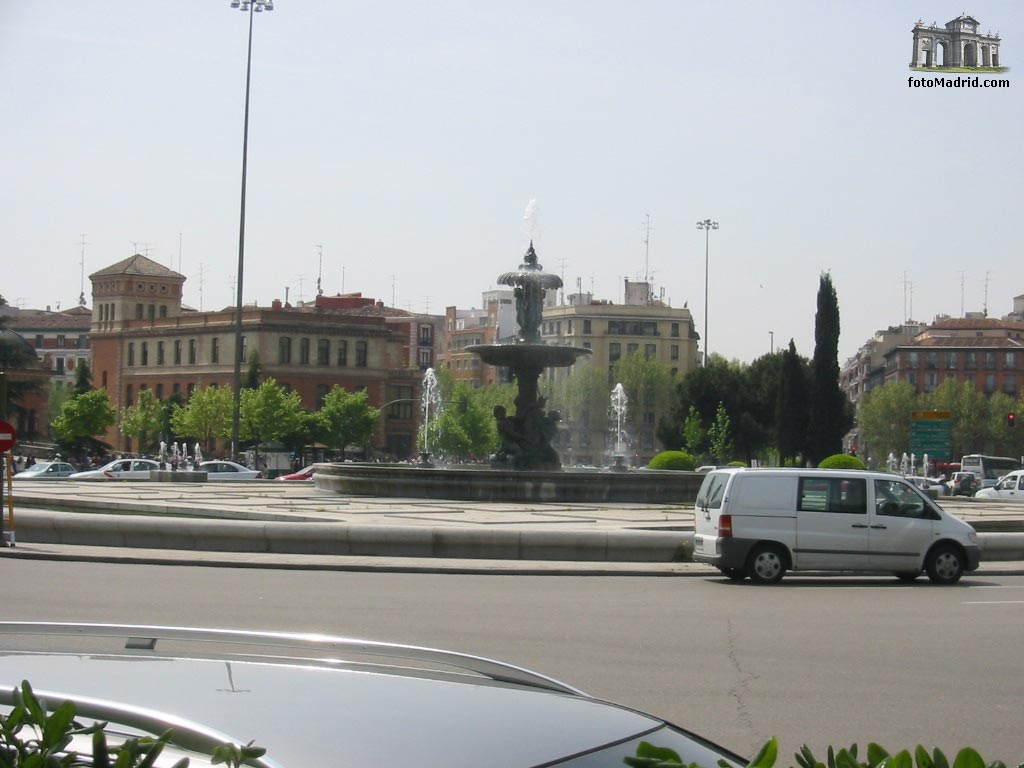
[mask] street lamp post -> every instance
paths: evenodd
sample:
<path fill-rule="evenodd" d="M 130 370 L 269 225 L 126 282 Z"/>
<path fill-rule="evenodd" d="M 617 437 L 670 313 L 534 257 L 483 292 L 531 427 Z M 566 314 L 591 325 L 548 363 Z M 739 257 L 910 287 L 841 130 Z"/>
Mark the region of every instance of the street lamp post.
<path fill-rule="evenodd" d="M 706 369 L 708 362 L 708 280 L 709 256 L 709 234 L 712 229 L 717 230 L 719 226 L 718 222 L 709 218 L 702 221 L 697 221 L 697 229 L 705 231 L 706 238 L 705 261 L 705 279 L 704 306 L 705 316 L 703 365 Z"/>
<path fill-rule="evenodd" d="M 252 47 L 253 14 L 273 10 L 273 0 L 231 0 L 230 7 L 249 13 L 249 21 L 245 95 L 241 184 L 239 239 L 236 288 L 237 286 L 235 321 L 235 348 L 233 378 L 233 405 L 231 455 L 233 459 L 238 455 L 240 424 L 241 368 L 243 349 L 242 321 L 243 315 L 243 284 L 247 163 Z"/>

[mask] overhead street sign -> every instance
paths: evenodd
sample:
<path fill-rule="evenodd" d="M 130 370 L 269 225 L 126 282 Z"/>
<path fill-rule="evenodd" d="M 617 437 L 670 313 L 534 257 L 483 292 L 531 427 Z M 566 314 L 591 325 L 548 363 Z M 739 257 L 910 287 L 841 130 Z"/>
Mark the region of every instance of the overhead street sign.
<path fill-rule="evenodd" d="M 912 418 L 910 428 L 910 451 L 916 455 L 927 454 L 933 457 L 950 458 L 952 448 L 951 431 L 951 412 L 938 410 L 924 411 L 912 411 Z"/>
<path fill-rule="evenodd" d="M 7 421 L 0 421 L 0 453 L 8 452 L 15 444 L 17 437 L 15 427 Z"/>

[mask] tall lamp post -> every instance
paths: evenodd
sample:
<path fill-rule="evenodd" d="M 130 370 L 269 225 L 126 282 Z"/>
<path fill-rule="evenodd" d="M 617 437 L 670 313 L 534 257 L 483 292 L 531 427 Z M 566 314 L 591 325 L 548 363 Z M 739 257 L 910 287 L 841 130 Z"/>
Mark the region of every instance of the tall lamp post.
<path fill-rule="evenodd" d="M 243 285 L 246 195 L 247 156 L 252 49 L 253 14 L 273 10 L 273 0 L 231 0 L 230 7 L 248 13 L 249 19 L 247 60 L 244 113 L 239 239 L 237 273 L 237 289 L 235 323 L 235 348 L 233 378 L 233 405 L 231 455 L 234 459 L 238 454 L 240 426 L 241 371 L 243 352 L 242 320 L 243 316 Z"/>
<path fill-rule="evenodd" d="M 717 230 L 719 226 L 718 222 L 709 218 L 702 221 L 697 222 L 697 229 L 705 231 L 706 239 L 705 264 L 705 278 L 704 307 L 705 313 L 704 344 L 703 365 L 706 369 L 708 362 L 708 280 L 709 256 L 709 234 L 712 229 Z"/>

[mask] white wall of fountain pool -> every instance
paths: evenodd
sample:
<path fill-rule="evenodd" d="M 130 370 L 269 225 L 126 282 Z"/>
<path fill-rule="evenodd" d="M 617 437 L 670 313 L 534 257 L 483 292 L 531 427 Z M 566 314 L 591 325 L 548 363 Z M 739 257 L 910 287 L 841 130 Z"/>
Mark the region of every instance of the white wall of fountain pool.
<path fill-rule="evenodd" d="M 481 466 L 437 467 L 351 463 L 335 464 L 316 464 L 314 479 L 317 490 L 347 495 L 401 498 L 431 498 L 474 501 L 647 503 L 692 505 L 704 475 L 693 472 L 642 470 L 623 472 L 595 469 L 571 469 L 547 471 L 502 470 Z"/>

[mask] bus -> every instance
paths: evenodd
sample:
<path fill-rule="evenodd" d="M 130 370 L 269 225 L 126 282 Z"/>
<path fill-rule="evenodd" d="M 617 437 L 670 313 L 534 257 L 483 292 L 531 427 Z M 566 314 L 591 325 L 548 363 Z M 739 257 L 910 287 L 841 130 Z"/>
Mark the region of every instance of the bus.
<path fill-rule="evenodd" d="M 961 470 L 965 472 L 972 472 L 978 480 L 980 487 L 993 487 L 1001 477 L 1012 471 L 1022 469 L 1022 464 L 1020 460 L 1006 457 L 1000 457 L 977 454 L 964 455 L 961 460 Z"/>

